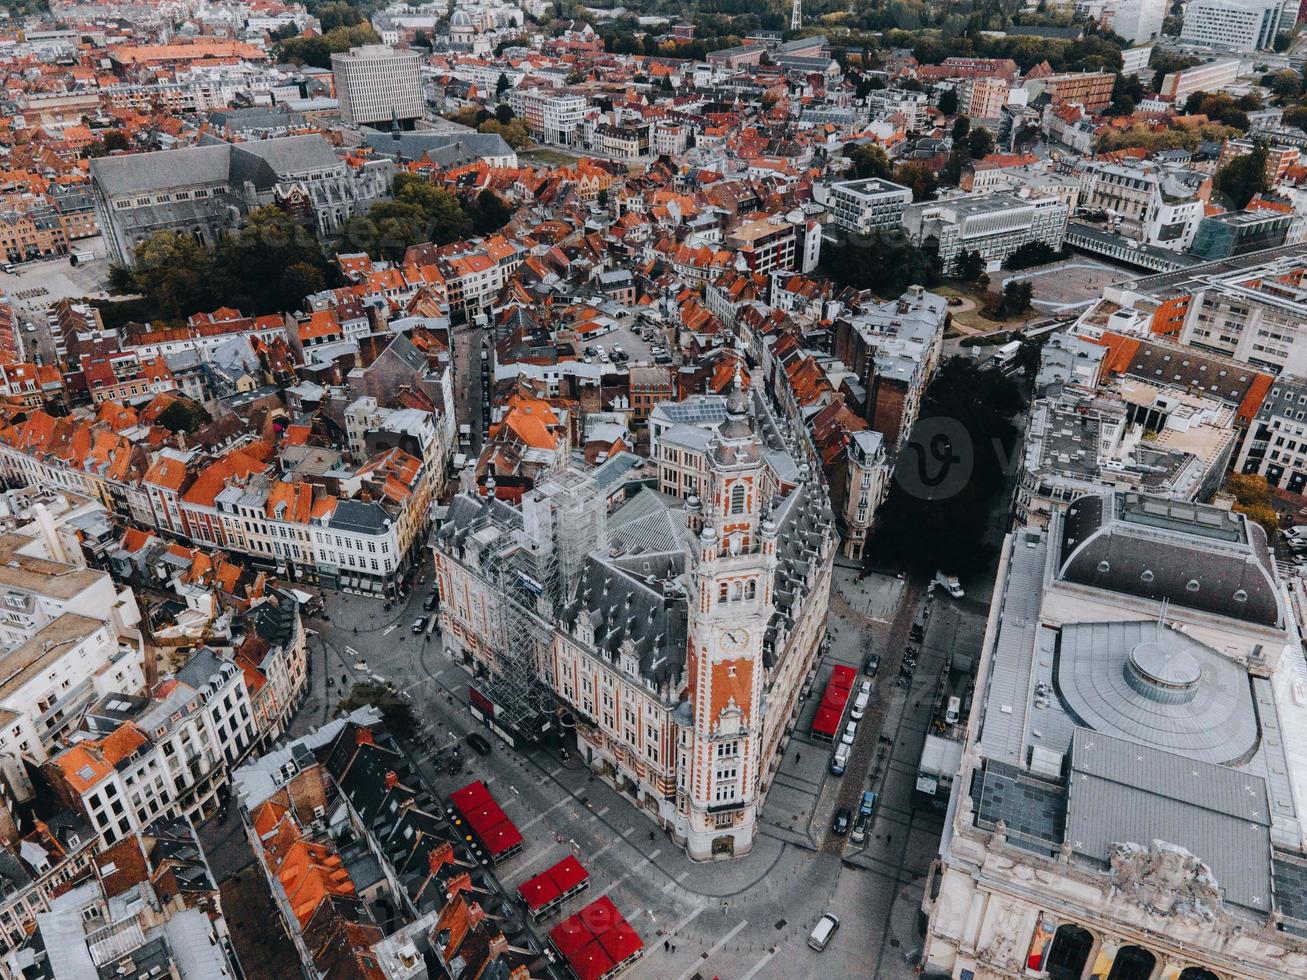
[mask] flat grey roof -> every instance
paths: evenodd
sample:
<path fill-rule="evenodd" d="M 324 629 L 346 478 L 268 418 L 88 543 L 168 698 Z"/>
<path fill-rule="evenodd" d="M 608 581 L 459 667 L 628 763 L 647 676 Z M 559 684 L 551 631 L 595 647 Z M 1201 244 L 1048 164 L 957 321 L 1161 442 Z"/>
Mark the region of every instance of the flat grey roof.
<path fill-rule="evenodd" d="M 1073 737 L 1066 838 L 1076 854 L 1107 864 L 1118 843 L 1134 843 L 1146 847 L 1156 840 L 1182 847 L 1207 864 L 1223 893 L 1225 901 L 1266 915 L 1272 906 L 1270 824 L 1265 782 L 1255 775 L 1178 756 L 1131 741 L 1081 728 Z"/>

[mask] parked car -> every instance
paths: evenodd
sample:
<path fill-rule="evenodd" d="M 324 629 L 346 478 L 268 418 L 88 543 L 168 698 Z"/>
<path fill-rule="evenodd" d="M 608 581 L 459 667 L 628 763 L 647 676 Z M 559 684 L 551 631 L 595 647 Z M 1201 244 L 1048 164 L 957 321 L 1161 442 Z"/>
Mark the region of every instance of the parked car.
<path fill-rule="evenodd" d="M 429 617 L 425 616 L 421 616 L 414 621 L 411 628 L 412 633 L 419 634 L 425 630 L 429 621 Z"/>
<path fill-rule="evenodd" d="M 868 790 L 862 794 L 859 803 L 859 814 L 869 818 L 873 815 L 877 799 L 877 795 L 874 791 Z"/>
<path fill-rule="evenodd" d="M 864 662 L 863 669 L 864 673 L 870 676 L 876 676 L 880 665 L 880 656 L 877 654 L 869 654 Z"/>
<path fill-rule="evenodd" d="M 857 727 L 857 721 L 850 721 L 846 726 L 840 740 L 843 744 L 851 746 L 855 740 Z"/>
<path fill-rule="evenodd" d="M 946 723 L 952 725 L 958 723 L 960 715 L 961 701 L 959 697 L 953 696 L 948 699 L 945 715 L 945 719 Z"/>
<path fill-rule="evenodd" d="M 853 843 L 862 843 L 866 840 L 867 832 L 867 818 L 860 813 L 853 821 L 850 838 Z"/>
<path fill-rule="evenodd" d="M 849 808 L 839 808 L 836 812 L 833 818 L 831 828 L 834 833 L 840 836 L 844 836 L 848 833 L 851 822 L 851 814 Z"/>
<path fill-rule="evenodd" d="M 433 592 L 424 598 L 423 605 L 423 611 L 430 611 L 434 609 L 438 603 L 439 597 L 436 592 Z"/>
<path fill-rule="evenodd" d="M 948 575 L 941 571 L 937 571 L 934 578 L 931 583 L 932 589 L 935 584 L 942 586 L 953 598 L 959 599 L 963 598 L 965 594 L 957 577 Z"/>
<path fill-rule="evenodd" d="M 808 938 L 808 945 L 819 952 L 824 950 L 840 925 L 840 920 L 831 913 L 824 913 L 817 922 Z"/>
<path fill-rule="evenodd" d="M 479 755 L 488 755 L 493 750 L 488 740 L 478 733 L 472 732 L 465 737 L 467 742 Z"/>
<path fill-rule="evenodd" d="M 868 705 L 870 696 L 869 692 L 859 692 L 856 697 L 851 710 L 850 717 L 855 721 L 860 721 L 864 717 L 866 709 Z"/>
<path fill-rule="evenodd" d="M 838 745 L 830 763 L 830 773 L 835 776 L 842 776 L 845 771 L 850 753 L 850 746 L 843 744 Z"/>

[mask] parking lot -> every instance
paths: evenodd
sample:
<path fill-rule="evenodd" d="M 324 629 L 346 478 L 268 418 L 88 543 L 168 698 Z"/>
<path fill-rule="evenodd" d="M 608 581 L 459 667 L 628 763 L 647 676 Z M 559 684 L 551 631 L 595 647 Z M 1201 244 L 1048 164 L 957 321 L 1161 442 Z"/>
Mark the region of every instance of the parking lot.
<path fill-rule="evenodd" d="M 109 263 L 105 256 L 105 247 L 102 239 L 98 236 L 74 242 L 76 252 L 93 251 L 95 258 L 72 266 L 67 256 L 38 260 L 17 265 L 13 273 L 0 272 L 0 290 L 12 300 L 34 312 L 42 310 L 65 298 L 104 297 L 109 273 Z"/>
<path fill-rule="evenodd" d="M 625 797 L 586 772 L 575 753 L 566 761 L 542 748 L 516 752 L 494 737 L 487 757 L 463 749 L 464 772 L 448 772 L 449 747 L 475 731 L 490 735 L 467 711 L 467 674 L 444 654 L 439 633 L 412 634 L 411 623 L 422 613 L 422 585 L 403 607 L 386 611 L 377 601 L 332 593 L 327 598 L 328 621 L 311 621 L 312 692 L 291 729 L 297 735 L 326 721 L 351 683 L 376 677 L 391 681 L 410 698 L 424 731 L 413 746 L 421 771 L 442 796 L 479 777 L 527 839 L 524 850 L 495 869 L 508 891 L 571 852 L 592 874 L 586 901 L 607 894 L 646 941 L 646 955 L 627 975 L 637 978 L 765 978 L 826 976 L 833 972 L 869 977 L 906 978 L 916 975 L 909 960 L 916 947 L 916 915 L 926 868 L 938 841 L 938 826 L 921 828 L 899 804 L 895 779 L 909 786 L 917 765 L 910 746 L 881 761 L 870 783 L 865 772 L 849 771 L 841 780 L 829 776 L 829 747 L 810 742 L 805 733 L 825 678 L 834 662 L 860 664 L 866 651 L 884 645 L 904 591 L 904 581 L 876 575 L 860 582 L 853 570 L 836 571 L 840 598 L 832 607 L 832 645 L 763 810 L 753 852 L 738 860 L 702 864 L 693 862 Z M 887 803 L 877 814 L 864 846 L 829 834 L 829 820 L 841 787 L 858 794 L 867 786 L 878 786 Z M 824 911 L 832 911 L 844 923 L 824 953 L 816 953 L 805 945 L 809 930 Z M 909 693 L 886 675 L 877 680 L 878 696 L 886 698 L 888 724 L 895 724 Z M 570 906 L 541 923 L 541 935 L 574 907 Z"/>

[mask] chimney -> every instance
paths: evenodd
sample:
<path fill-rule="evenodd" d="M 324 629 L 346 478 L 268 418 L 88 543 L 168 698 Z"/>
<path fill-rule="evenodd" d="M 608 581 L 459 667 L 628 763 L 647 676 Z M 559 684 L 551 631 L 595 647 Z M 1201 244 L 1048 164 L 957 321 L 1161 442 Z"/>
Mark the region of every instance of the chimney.
<path fill-rule="evenodd" d="M 384 783 L 387 790 L 393 789 L 400 784 L 397 773 L 393 770 L 388 770 L 385 774 L 384 779 Z"/>
<path fill-rule="evenodd" d="M 368 745 L 375 744 L 373 736 L 369 729 L 360 727 L 356 732 L 356 746 Z"/>
<path fill-rule="evenodd" d="M 450 899 L 462 892 L 472 890 L 471 874 L 465 871 L 451 878 L 447 884 L 447 898 Z"/>
<path fill-rule="evenodd" d="M 453 863 L 454 859 L 452 844 L 446 841 L 429 851 L 428 857 L 429 872 L 435 876 L 446 863 Z"/>
<path fill-rule="evenodd" d="M 62 543 L 57 533 L 53 519 L 44 503 L 37 503 L 32 506 L 31 511 L 39 533 L 51 560 L 60 563 L 67 563 L 67 558 Z"/>
<path fill-rule="evenodd" d="M 469 904 L 468 925 L 469 931 L 476 928 L 487 916 L 478 902 L 472 900 Z"/>

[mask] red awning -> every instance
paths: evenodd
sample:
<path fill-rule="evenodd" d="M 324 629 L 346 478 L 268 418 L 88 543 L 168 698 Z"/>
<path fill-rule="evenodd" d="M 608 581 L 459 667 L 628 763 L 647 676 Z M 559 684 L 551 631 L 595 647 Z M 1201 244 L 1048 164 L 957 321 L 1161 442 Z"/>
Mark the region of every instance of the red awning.
<path fill-rule="evenodd" d="M 619 964 L 634 956 L 643 949 L 643 942 L 633 928 L 623 919 L 598 937 L 598 942 L 614 963 Z"/>
<path fill-rule="evenodd" d="M 551 930 L 549 934 L 552 944 L 567 961 L 573 973 L 581 980 L 597 980 L 641 952 L 643 948 L 643 941 L 606 896 L 595 901 Z"/>
<path fill-rule="evenodd" d="M 599 980 L 608 974 L 616 965 L 612 959 L 598 942 L 592 941 L 580 951 L 567 958 L 569 967 L 579 980 Z"/>
<path fill-rule="evenodd" d="M 474 831 L 480 834 L 491 829 L 507 820 L 507 816 L 497 803 L 492 800 L 474 811 L 466 813 L 466 818 L 469 825 Z"/>
<path fill-rule="evenodd" d="M 842 713 L 830 707 L 823 707 L 818 710 L 811 727 L 812 731 L 832 736 L 836 731 Z"/>
<path fill-rule="evenodd" d="M 589 877 L 588 873 L 576 858 L 570 855 L 557 864 L 523 883 L 518 888 L 518 893 L 526 902 L 529 907 L 534 913 L 586 881 Z"/>
<path fill-rule="evenodd" d="M 572 955 L 594 941 L 594 936 L 590 931 L 581 921 L 579 915 L 574 914 L 551 929 L 549 933 L 550 940 L 561 955 L 570 960 Z"/>
<path fill-rule="evenodd" d="M 479 835 L 491 856 L 496 857 L 523 843 L 523 837 L 514 825 L 509 821 L 505 820 L 497 826 Z"/>
<path fill-rule="evenodd" d="M 566 892 L 580 884 L 588 879 L 588 873 L 577 859 L 573 856 L 569 855 L 546 872 L 561 892 Z"/>
<path fill-rule="evenodd" d="M 477 780 L 452 793 L 450 799 L 454 806 L 465 816 L 472 811 L 478 809 L 486 803 L 492 801 L 491 795 L 484 783 Z"/>
<path fill-rule="evenodd" d="M 562 892 L 546 873 L 542 873 L 520 884 L 517 890 L 519 895 L 533 912 L 538 910 L 559 898 Z"/>

